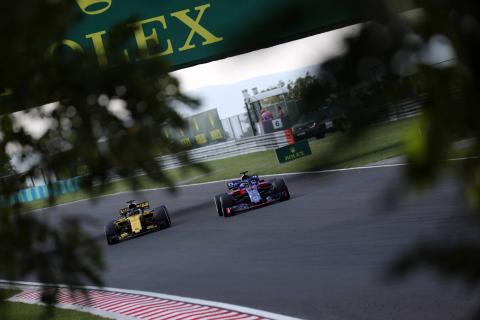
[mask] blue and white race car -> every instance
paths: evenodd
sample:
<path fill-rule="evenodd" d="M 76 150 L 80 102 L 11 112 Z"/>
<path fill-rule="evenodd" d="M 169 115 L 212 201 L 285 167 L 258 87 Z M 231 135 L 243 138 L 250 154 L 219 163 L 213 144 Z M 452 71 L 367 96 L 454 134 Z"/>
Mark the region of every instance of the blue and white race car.
<path fill-rule="evenodd" d="M 248 171 L 242 172 L 240 179 L 230 181 L 227 183 L 228 191 L 229 192 L 217 195 L 214 198 L 215 205 L 219 216 L 229 217 L 239 212 L 267 205 L 274 202 L 283 201 L 290 199 L 290 195 L 287 187 L 283 179 L 278 179 L 268 180 L 260 179 L 257 175 L 247 176 Z"/>

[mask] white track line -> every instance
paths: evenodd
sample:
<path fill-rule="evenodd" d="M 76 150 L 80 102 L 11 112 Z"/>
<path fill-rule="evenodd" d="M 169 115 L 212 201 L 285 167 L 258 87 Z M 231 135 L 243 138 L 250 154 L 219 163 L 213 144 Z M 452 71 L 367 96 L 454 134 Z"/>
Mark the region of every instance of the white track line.
<path fill-rule="evenodd" d="M 335 169 L 331 169 L 316 171 L 290 172 L 292 173 L 266 174 L 261 176 L 267 177 L 288 176 L 316 174 L 329 173 L 361 170 L 383 168 L 405 166 L 407 163 L 400 163 L 396 164 L 390 164 L 356 167 Z M 138 193 L 171 189 L 170 187 L 159 187 L 157 188 L 140 189 L 135 191 L 124 191 L 96 197 L 88 199 L 83 199 L 61 204 L 43 208 L 35 209 L 29 212 L 34 212 L 65 206 L 79 203 L 83 202 L 88 201 L 110 197 L 114 197 L 119 195 L 133 193 Z M 218 180 L 213 181 L 197 183 L 181 185 L 175 186 L 175 188 L 182 188 L 193 187 L 212 184 L 226 182 L 234 178 Z"/>
<path fill-rule="evenodd" d="M 116 293 L 120 293 L 158 298 L 175 302 L 187 304 L 192 304 L 192 312 L 196 306 L 204 306 L 222 309 L 218 312 L 227 311 L 229 316 L 236 317 L 235 313 L 239 313 L 274 320 L 298 320 L 300 319 L 256 309 L 229 304 L 220 302 L 216 302 L 207 300 L 191 298 L 145 291 L 110 288 L 104 288 L 89 286 L 77 287 L 75 288 L 93 291 L 98 291 Z M 123 318 L 112 312 L 107 312 L 89 307 L 77 307 L 65 304 L 59 304 L 57 307 L 88 312 L 109 318 L 126 319 L 133 319 L 133 317 L 123 316 Z M 12 282 L 0 280 L 0 287 L 7 288 L 16 288 L 26 290 L 37 290 L 45 285 L 39 283 L 18 281 Z M 69 288 L 65 285 L 55 285 L 55 287 L 62 288 Z M 195 316 L 193 312 L 191 316 Z M 212 319 L 216 316 L 212 315 Z"/>
<path fill-rule="evenodd" d="M 309 171 L 297 172 L 274 174 L 261 175 L 267 177 L 288 176 L 329 173 L 342 172 L 365 170 L 398 167 L 405 166 L 409 163 L 395 163 L 391 164 L 374 165 L 355 167 L 334 169 L 330 169 L 315 171 Z M 29 212 L 35 212 L 79 203 L 92 200 L 118 196 L 123 194 L 147 192 L 154 191 L 170 189 L 170 187 L 160 187 L 158 188 L 154 188 L 142 189 L 134 191 L 124 191 L 111 194 L 105 195 L 100 196 L 89 199 L 83 199 L 61 204 L 56 205 L 49 207 L 36 209 Z M 224 179 L 220 180 L 198 183 L 181 185 L 175 186 L 175 188 L 182 188 L 193 187 L 212 184 L 228 181 L 232 179 Z M 462 161 L 476 159 L 480 159 L 480 156 L 474 156 L 470 157 L 465 157 L 449 159 L 446 161 Z"/>

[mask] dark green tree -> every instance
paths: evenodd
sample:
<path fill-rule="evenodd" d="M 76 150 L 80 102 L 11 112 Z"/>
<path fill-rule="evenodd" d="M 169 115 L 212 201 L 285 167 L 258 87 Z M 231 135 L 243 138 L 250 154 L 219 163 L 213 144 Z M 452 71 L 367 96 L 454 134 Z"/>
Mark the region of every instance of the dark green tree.
<path fill-rule="evenodd" d="M 311 75 L 308 71 L 304 77 L 298 77 L 295 81 L 291 81 L 287 84 L 287 88 L 289 91 L 289 98 L 295 100 L 301 100 L 306 98 L 307 92 L 312 89 L 310 88 L 318 82 L 318 78 L 314 75 Z"/>
<path fill-rule="evenodd" d="M 8 154 L 4 154 L 4 156 L 5 158 L 1 160 L 0 165 L 0 177 L 3 177 L 12 175 L 16 172 L 11 162 L 11 158 Z"/>

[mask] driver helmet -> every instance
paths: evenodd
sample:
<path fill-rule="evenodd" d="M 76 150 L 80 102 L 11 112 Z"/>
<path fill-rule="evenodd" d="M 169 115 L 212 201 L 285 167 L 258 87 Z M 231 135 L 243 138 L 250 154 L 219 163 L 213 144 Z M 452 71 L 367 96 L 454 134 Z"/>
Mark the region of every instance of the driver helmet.
<path fill-rule="evenodd" d="M 128 209 L 132 210 L 137 208 L 137 205 L 135 201 L 131 201 L 133 202 L 129 203 Z"/>

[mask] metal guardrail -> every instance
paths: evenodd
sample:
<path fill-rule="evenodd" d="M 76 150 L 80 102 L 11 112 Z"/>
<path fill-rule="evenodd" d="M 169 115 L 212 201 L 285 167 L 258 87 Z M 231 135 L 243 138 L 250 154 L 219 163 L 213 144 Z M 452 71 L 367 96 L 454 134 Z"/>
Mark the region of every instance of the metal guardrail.
<path fill-rule="evenodd" d="M 212 160 L 222 159 L 230 157 L 279 148 L 294 142 L 293 140 L 288 140 L 291 134 L 291 130 L 287 130 L 268 134 L 244 138 L 240 140 L 233 140 L 213 145 L 193 149 L 188 152 L 192 161 L 197 163 Z M 427 102 L 428 98 L 426 94 L 422 94 L 415 97 L 403 100 L 389 106 L 388 111 L 381 121 L 395 121 L 411 117 L 417 115 L 421 112 L 423 105 Z M 164 169 L 170 169 L 184 165 L 180 159 L 184 153 L 161 156 L 156 159 L 161 162 Z"/>
<path fill-rule="evenodd" d="M 161 164 L 163 169 L 170 169 L 180 167 L 186 164 L 181 160 L 183 154 L 188 153 L 192 162 L 197 163 L 227 158 L 257 152 L 275 149 L 285 146 L 294 142 L 291 133 L 291 129 L 278 132 L 246 138 L 239 140 L 234 140 L 194 149 L 181 153 L 170 155 L 160 156 L 156 158 Z M 389 111 L 385 116 L 382 121 L 394 121 L 403 119 L 414 116 L 421 113 L 422 106 L 427 102 L 427 95 L 422 95 L 411 99 L 404 100 L 390 106 Z M 110 181 L 120 180 L 118 176 L 112 174 Z M 145 173 L 138 171 L 136 175 L 142 175 Z"/>
<path fill-rule="evenodd" d="M 412 117 L 421 113 L 421 109 L 428 99 L 427 95 L 421 95 L 413 99 L 407 99 L 390 106 L 388 114 L 388 121 L 394 121 Z"/>
<path fill-rule="evenodd" d="M 286 130 L 269 134 L 241 139 L 242 140 L 235 140 L 217 144 L 194 149 L 181 153 L 173 155 L 168 155 L 157 157 L 157 159 L 161 164 L 164 169 L 169 169 L 182 166 L 185 164 L 181 161 L 182 155 L 188 154 L 192 162 L 196 163 L 227 158 L 235 156 L 274 149 L 285 146 L 292 143 L 290 130 Z"/>

